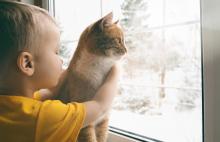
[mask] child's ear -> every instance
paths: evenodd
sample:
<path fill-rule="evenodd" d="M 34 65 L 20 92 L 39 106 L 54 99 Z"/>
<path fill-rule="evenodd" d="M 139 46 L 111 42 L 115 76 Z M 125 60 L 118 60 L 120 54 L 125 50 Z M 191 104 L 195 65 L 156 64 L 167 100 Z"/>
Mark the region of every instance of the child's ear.
<path fill-rule="evenodd" d="M 28 52 L 21 52 L 18 57 L 17 59 L 17 63 L 18 67 L 22 73 L 23 73 L 29 76 L 32 76 L 34 72 L 34 63 L 32 54 L 31 54 Z"/>

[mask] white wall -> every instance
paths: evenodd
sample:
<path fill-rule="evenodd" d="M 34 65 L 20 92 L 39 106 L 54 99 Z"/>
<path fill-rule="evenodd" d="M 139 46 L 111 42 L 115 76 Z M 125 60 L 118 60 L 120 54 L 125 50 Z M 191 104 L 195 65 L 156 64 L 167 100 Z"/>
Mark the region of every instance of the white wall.
<path fill-rule="evenodd" d="M 205 97 L 204 95 L 205 103 L 205 142 L 220 142 L 220 15 L 219 17 L 220 9 L 220 1 L 218 0 L 201 0 L 202 16 L 202 38 L 204 57 L 204 89 Z"/>

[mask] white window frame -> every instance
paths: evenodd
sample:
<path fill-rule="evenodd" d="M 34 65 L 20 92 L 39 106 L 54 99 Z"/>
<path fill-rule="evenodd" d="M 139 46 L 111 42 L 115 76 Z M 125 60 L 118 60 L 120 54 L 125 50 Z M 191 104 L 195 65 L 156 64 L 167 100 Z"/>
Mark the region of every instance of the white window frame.
<path fill-rule="evenodd" d="M 220 62 L 220 20 L 219 16 L 220 10 L 220 0 L 201 0 L 201 33 L 202 31 L 201 38 L 202 43 L 203 73 L 203 129 L 203 142 L 220 142 L 220 114 L 218 109 L 220 108 L 220 67 L 218 63 L 218 59 Z M 136 141 L 126 137 L 109 131 L 109 138 L 108 142 L 131 142 Z M 50 10 L 54 7 L 48 7 L 48 0 L 44 0 L 43 3 L 44 8 Z"/>

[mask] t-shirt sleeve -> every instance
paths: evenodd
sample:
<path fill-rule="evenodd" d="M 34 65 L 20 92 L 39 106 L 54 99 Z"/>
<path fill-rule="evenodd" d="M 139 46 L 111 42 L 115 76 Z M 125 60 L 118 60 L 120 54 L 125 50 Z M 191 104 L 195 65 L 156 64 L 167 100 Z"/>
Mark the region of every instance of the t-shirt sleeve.
<path fill-rule="evenodd" d="M 42 98 L 39 91 L 35 91 L 37 92 L 34 92 L 33 97 L 33 99 L 35 99 L 39 101 L 43 100 L 42 99 Z"/>
<path fill-rule="evenodd" d="M 80 103 L 72 103 L 64 104 L 60 101 L 54 100 L 49 100 L 42 102 L 42 103 L 39 110 L 38 117 L 36 124 L 36 133 L 35 138 L 36 142 L 44 142 L 42 141 L 48 142 L 52 142 L 56 141 L 63 142 L 75 142 L 79 133 L 79 132 L 83 125 L 83 123 L 85 116 L 85 108 L 84 104 Z"/>

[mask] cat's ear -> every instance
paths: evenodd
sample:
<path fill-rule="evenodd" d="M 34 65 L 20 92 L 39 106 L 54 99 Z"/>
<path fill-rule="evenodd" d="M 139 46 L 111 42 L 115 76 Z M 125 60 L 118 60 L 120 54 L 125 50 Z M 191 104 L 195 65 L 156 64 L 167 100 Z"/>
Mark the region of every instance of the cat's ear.
<path fill-rule="evenodd" d="M 113 23 L 117 25 L 119 22 L 119 20 L 118 20 Z"/>
<path fill-rule="evenodd" d="M 98 30 L 99 30 L 103 31 L 104 29 L 104 28 L 109 27 L 114 23 L 112 21 L 113 17 L 113 13 L 111 12 L 96 22 L 91 29 L 95 31 Z"/>
<path fill-rule="evenodd" d="M 111 11 L 110 13 L 106 15 L 106 16 L 102 18 L 101 26 L 106 27 L 108 27 L 112 25 L 113 14 Z"/>

